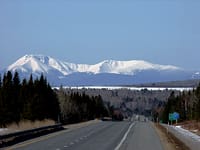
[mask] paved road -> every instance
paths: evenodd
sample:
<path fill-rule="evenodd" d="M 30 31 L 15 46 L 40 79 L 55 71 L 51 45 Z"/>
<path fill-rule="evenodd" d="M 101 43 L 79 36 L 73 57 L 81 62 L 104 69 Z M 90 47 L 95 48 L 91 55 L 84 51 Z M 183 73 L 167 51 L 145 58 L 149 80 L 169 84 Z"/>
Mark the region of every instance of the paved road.
<path fill-rule="evenodd" d="M 126 121 L 120 122 L 111 122 L 101 122 L 77 129 L 75 130 L 58 132 L 58 133 L 46 136 L 23 143 L 13 147 L 10 149 L 23 150 L 79 150 L 130 150 L 134 149 L 139 150 L 161 150 L 163 149 L 159 139 L 154 130 L 148 122 L 130 122 Z"/>
<path fill-rule="evenodd" d="M 150 123 L 151 122 L 137 122 L 130 132 L 128 136 L 127 135 L 127 139 L 123 144 L 120 149 L 121 150 L 162 150 L 164 149 L 163 145 L 162 145 L 158 135 L 157 134 L 155 130 Z"/>

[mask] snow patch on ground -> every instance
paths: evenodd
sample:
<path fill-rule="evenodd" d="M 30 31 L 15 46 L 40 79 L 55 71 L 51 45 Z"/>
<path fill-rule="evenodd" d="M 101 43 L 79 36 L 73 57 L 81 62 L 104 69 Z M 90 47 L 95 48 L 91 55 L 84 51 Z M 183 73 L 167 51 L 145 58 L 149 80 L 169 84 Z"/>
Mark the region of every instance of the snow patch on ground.
<path fill-rule="evenodd" d="M 200 136 L 198 136 L 198 135 L 191 132 L 185 129 L 184 129 L 180 126 L 172 126 L 176 131 L 180 133 L 184 136 L 189 137 L 195 140 L 196 141 L 200 142 Z"/>
<path fill-rule="evenodd" d="M 5 128 L 0 128 L 0 132 L 2 132 L 9 129 Z"/>
<path fill-rule="evenodd" d="M 9 130 L 7 128 L 0 128 L 0 135 L 4 134 Z"/>

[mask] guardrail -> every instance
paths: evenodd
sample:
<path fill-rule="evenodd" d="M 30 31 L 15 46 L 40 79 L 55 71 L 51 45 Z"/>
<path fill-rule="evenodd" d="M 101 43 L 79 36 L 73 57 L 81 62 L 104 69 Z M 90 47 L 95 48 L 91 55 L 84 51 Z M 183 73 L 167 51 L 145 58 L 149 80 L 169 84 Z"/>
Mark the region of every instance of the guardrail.
<path fill-rule="evenodd" d="M 176 129 L 177 127 L 170 125 L 164 124 L 160 124 L 167 129 L 167 131 L 171 133 L 178 139 L 188 147 L 189 149 L 194 150 L 200 150 L 200 138 L 198 141 L 198 136 L 194 134 L 189 132 L 190 131 L 185 131 L 185 132 L 184 134 L 183 130 L 178 129 L 180 128 Z"/>
<path fill-rule="evenodd" d="M 23 141 L 37 137 L 54 132 L 59 131 L 64 129 L 62 125 L 63 124 L 55 124 L 57 125 L 52 125 L 38 128 L 22 131 L 12 133 L 3 135 L 0 135 L 0 148 L 10 146 Z"/>

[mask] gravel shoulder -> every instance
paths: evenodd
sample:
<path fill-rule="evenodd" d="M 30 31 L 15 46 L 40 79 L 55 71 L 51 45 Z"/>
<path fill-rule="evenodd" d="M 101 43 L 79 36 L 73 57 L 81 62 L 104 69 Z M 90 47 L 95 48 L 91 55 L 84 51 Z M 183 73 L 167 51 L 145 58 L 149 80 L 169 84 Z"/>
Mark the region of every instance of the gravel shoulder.
<path fill-rule="evenodd" d="M 165 150 L 190 150 L 186 145 L 172 134 L 173 133 L 167 132 L 166 128 L 165 128 L 159 124 L 155 123 L 153 123 L 153 125 L 156 131 L 160 138 Z"/>

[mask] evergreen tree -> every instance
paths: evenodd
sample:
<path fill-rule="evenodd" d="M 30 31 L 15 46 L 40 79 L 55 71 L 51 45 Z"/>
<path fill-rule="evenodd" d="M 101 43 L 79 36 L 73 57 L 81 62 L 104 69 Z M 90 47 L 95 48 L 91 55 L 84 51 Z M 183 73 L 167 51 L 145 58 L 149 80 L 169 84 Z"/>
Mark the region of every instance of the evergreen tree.
<path fill-rule="evenodd" d="M 184 91 L 182 92 L 178 95 L 176 97 L 171 94 L 166 104 L 163 113 L 162 118 L 166 123 L 168 119 L 168 117 L 167 119 L 168 114 L 173 112 L 175 111 L 179 113 L 180 117 L 179 121 L 191 120 L 195 119 L 196 120 L 200 120 L 200 83 L 199 86 L 191 91 Z"/>
<path fill-rule="evenodd" d="M 2 125 L 2 123 L 4 119 L 3 120 L 4 113 L 3 109 L 4 109 L 2 95 L 2 85 L 1 74 L 0 77 L 0 128 L 5 126 Z"/>
<path fill-rule="evenodd" d="M 1 73 L 0 76 L 0 91 L 1 93 L 2 86 Z M 1 97 L 1 94 L 0 95 Z"/>
<path fill-rule="evenodd" d="M 31 93 L 27 90 L 29 90 L 27 80 L 25 79 L 23 79 L 21 87 L 19 93 L 20 110 L 20 118 L 23 120 L 29 119 L 30 113 L 29 115 L 30 111 L 29 109 L 30 109 L 29 103 L 30 105 L 29 98 L 30 94 L 28 93 Z"/>
<path fill-rule="evenodd" d="M 33 120 L 31 121 L 37 120 L 50 119 L 57 120 L 60 109 L 59 110 L 59 105 L 58 100 L 56 94 L 51 88 L 46 79 L 42 74 L 40 78 L 40 79 L 33 80 L 33 76 L 31 74 L 29 80 L 23 79 L 22 83 L 20 83 L 19 75 L 16 71 L 13 76 L 12 74 L 9 70 L 8 72 L 4 74 L 3 81 L 2 85 L 1 82 L 1 77 L 0 80 L 0 126 L 4 126 L 4 127 L 8 124 L 14 122 L 18 123 L 21 120 L 27 119 L 28 120 Z"/>
<path fill-rule="evenodd" d="M 79 92 L 74 92 L 66 94 L 63 88 L 61 88 L 57 93 L 59 99 L 61 111 L 62 118 L 62 122 L 65 123 L 70 123 L 84 121 L 102 117 L 108 115 L 107 110 L 105 107 L 103 102 L 101 96 L 94 96 L 90 97 L 83 92 L 82 94 L 78 93 Z"/>
<path fill-rule="evenodd" d="M 18 123 L 20 120 L 20 112 L 23 110 L 20 110 L 21 106 L 19 105 L 21 105 L 19 97 L 20 88 L 21 88 L 19 76 L 18 72 L 15 72 L 13 79 L 13 86 L 12 90 L 13 89 L 12 95 L 13 97 L 12 104 L 13 108 L 12 106 L 12 110 L 14 117 L 14 121 Z"/>
<path fill-rule="evenodd" d="M 172 91 L 168 99 L 168 102 L 167 102 L 164 110 L 162 115 L 162 119 L 166 124 L 168 121 L 169 113 L 172 113 L 173 112 L 175 108 L 174 104 L 175 100 L 175 95 L 174 91 Z"/>
<path fill-rule="evenodd" d="M 12 78 L 12 74 L 9 70 L 5 75 L 4 73 L 3 84 L 3 88 L 2 93 L 4 106 L 4 110 L 5 110 L 3 114 L 4 122 L 5 124 L 10 123 L 15 119 L 15 114 L 14 114 L 12 109 L 14 108 L 12 107 L 15 107 L 13 103 L 13 91 L 12 87 L 13 85 Z"/>
<path fill-rule="evenodd" d="M 196 97 L 195 106 L 194 110 L 195 112 L 194 111 L 195 117 L 196 120 L 200 120 L 200 82 L 199 85 L 197 88 L 195 93 Z"/>

